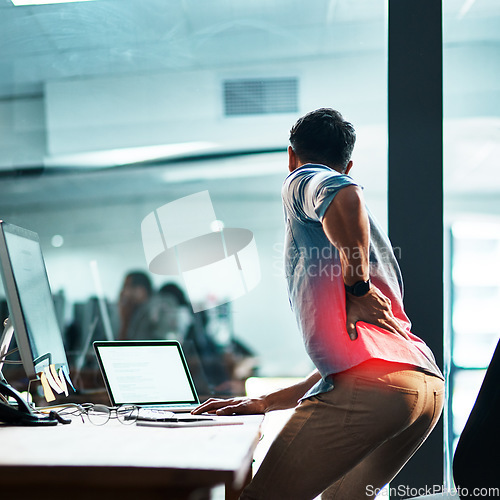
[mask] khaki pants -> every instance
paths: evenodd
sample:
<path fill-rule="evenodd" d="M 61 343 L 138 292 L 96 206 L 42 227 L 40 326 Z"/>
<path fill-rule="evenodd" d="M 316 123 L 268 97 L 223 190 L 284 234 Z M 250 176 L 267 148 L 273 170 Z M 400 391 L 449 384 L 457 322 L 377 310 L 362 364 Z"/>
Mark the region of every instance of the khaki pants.
<path fill-rule="evenodd" d="M 375 497 L 376 491 L 391 481 L 427 437 L 439 419 L 442 410 L 444 397 L 444 382 L 439 378 L 403 365 L 377 360 L 372 360 L 334 376 L 334 390 L 303 401 L 297 408 L 274 442 L 250 485 L 243 492 L 241 499 L 276 500 L 310 500 L 321 494 L 323 499 L 352 500 L 367 500 Z"/>

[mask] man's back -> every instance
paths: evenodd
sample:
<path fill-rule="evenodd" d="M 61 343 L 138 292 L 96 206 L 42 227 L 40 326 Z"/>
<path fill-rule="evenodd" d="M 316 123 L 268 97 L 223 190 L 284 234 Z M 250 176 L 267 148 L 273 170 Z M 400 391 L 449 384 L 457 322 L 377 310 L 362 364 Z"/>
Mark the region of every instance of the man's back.
<path fill-rule="evenodd" d="M 357 186 L 356 182 L 347 175 L 341 174 L 323 165 L 306 164 L 295 170 L 285 180 L 282 193 L 286 220 L 285 269 L 291 303 L 304 338 L 307 351 L 323 377 L 348 369 L 372 358 L 415 365 L 431 373 L 441 376 L 432 354 L 423 341 L 411 333 L 411 324 L 404 311 L 402 296 L 402 277 L 389 240 L 373 217 L 369 214 L 370 231 L 369 270 L 371 282 L 391 301 L 393 314 L 407 333 L 410 340 L 371 324 L 362 322 L 357 323 L 358 337 L 355 341 L 350 339 L 346 329 L 346 294 L 344 286 L 342 264 L 338 250 L 329 240 L 324 231 L 322 223 L 327 209 L 340 191 L 348 186 Z"/>

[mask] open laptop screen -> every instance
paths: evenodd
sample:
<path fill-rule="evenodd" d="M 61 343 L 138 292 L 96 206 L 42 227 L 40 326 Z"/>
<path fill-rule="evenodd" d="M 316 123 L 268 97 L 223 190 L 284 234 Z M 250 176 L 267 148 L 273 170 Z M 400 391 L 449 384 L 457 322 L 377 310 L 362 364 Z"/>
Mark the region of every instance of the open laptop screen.
<path fill-rule="evenodd" d="M 93 343 L 112 405 L 128 404 L 145 405 L 157 405 L 196 404 L 200 403 L 179 343 L 175 341 L 123 341 L 107 342 L 103 341 Z"/>

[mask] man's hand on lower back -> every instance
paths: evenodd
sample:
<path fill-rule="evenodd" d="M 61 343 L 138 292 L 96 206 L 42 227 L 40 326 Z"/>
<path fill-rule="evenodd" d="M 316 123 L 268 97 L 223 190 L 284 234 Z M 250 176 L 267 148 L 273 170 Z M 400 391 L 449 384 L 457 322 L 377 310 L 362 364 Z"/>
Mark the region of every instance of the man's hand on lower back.
<path fill-rule="evenodd" d="M 357 337 L 356 322 L 361 321 L 371 324 L 400 335 L 409 341 L 408 335 L 392 312 L 391 303 L 389 299 L 377 288 L 372 285 L 370 291 L 362 297 L 356 297 L 348 293 L 346 299 L 346 326 L 350 339 L 354 341 Z"/>

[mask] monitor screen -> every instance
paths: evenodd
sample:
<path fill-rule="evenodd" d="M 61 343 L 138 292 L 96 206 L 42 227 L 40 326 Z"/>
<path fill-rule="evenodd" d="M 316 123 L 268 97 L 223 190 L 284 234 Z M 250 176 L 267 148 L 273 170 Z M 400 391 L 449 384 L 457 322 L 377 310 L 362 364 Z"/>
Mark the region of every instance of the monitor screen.
<path fill-rule="evenodd" d="M 48 368 L 50 364 L 54 364 L 56 369 L 63 368 L 67 371 L 67 360 L 42 253 L 37 233 L 0 221 L 0 268 L 11 319 L 24 368 L 30 379 L 36 378 L 38 374 Z"/>

